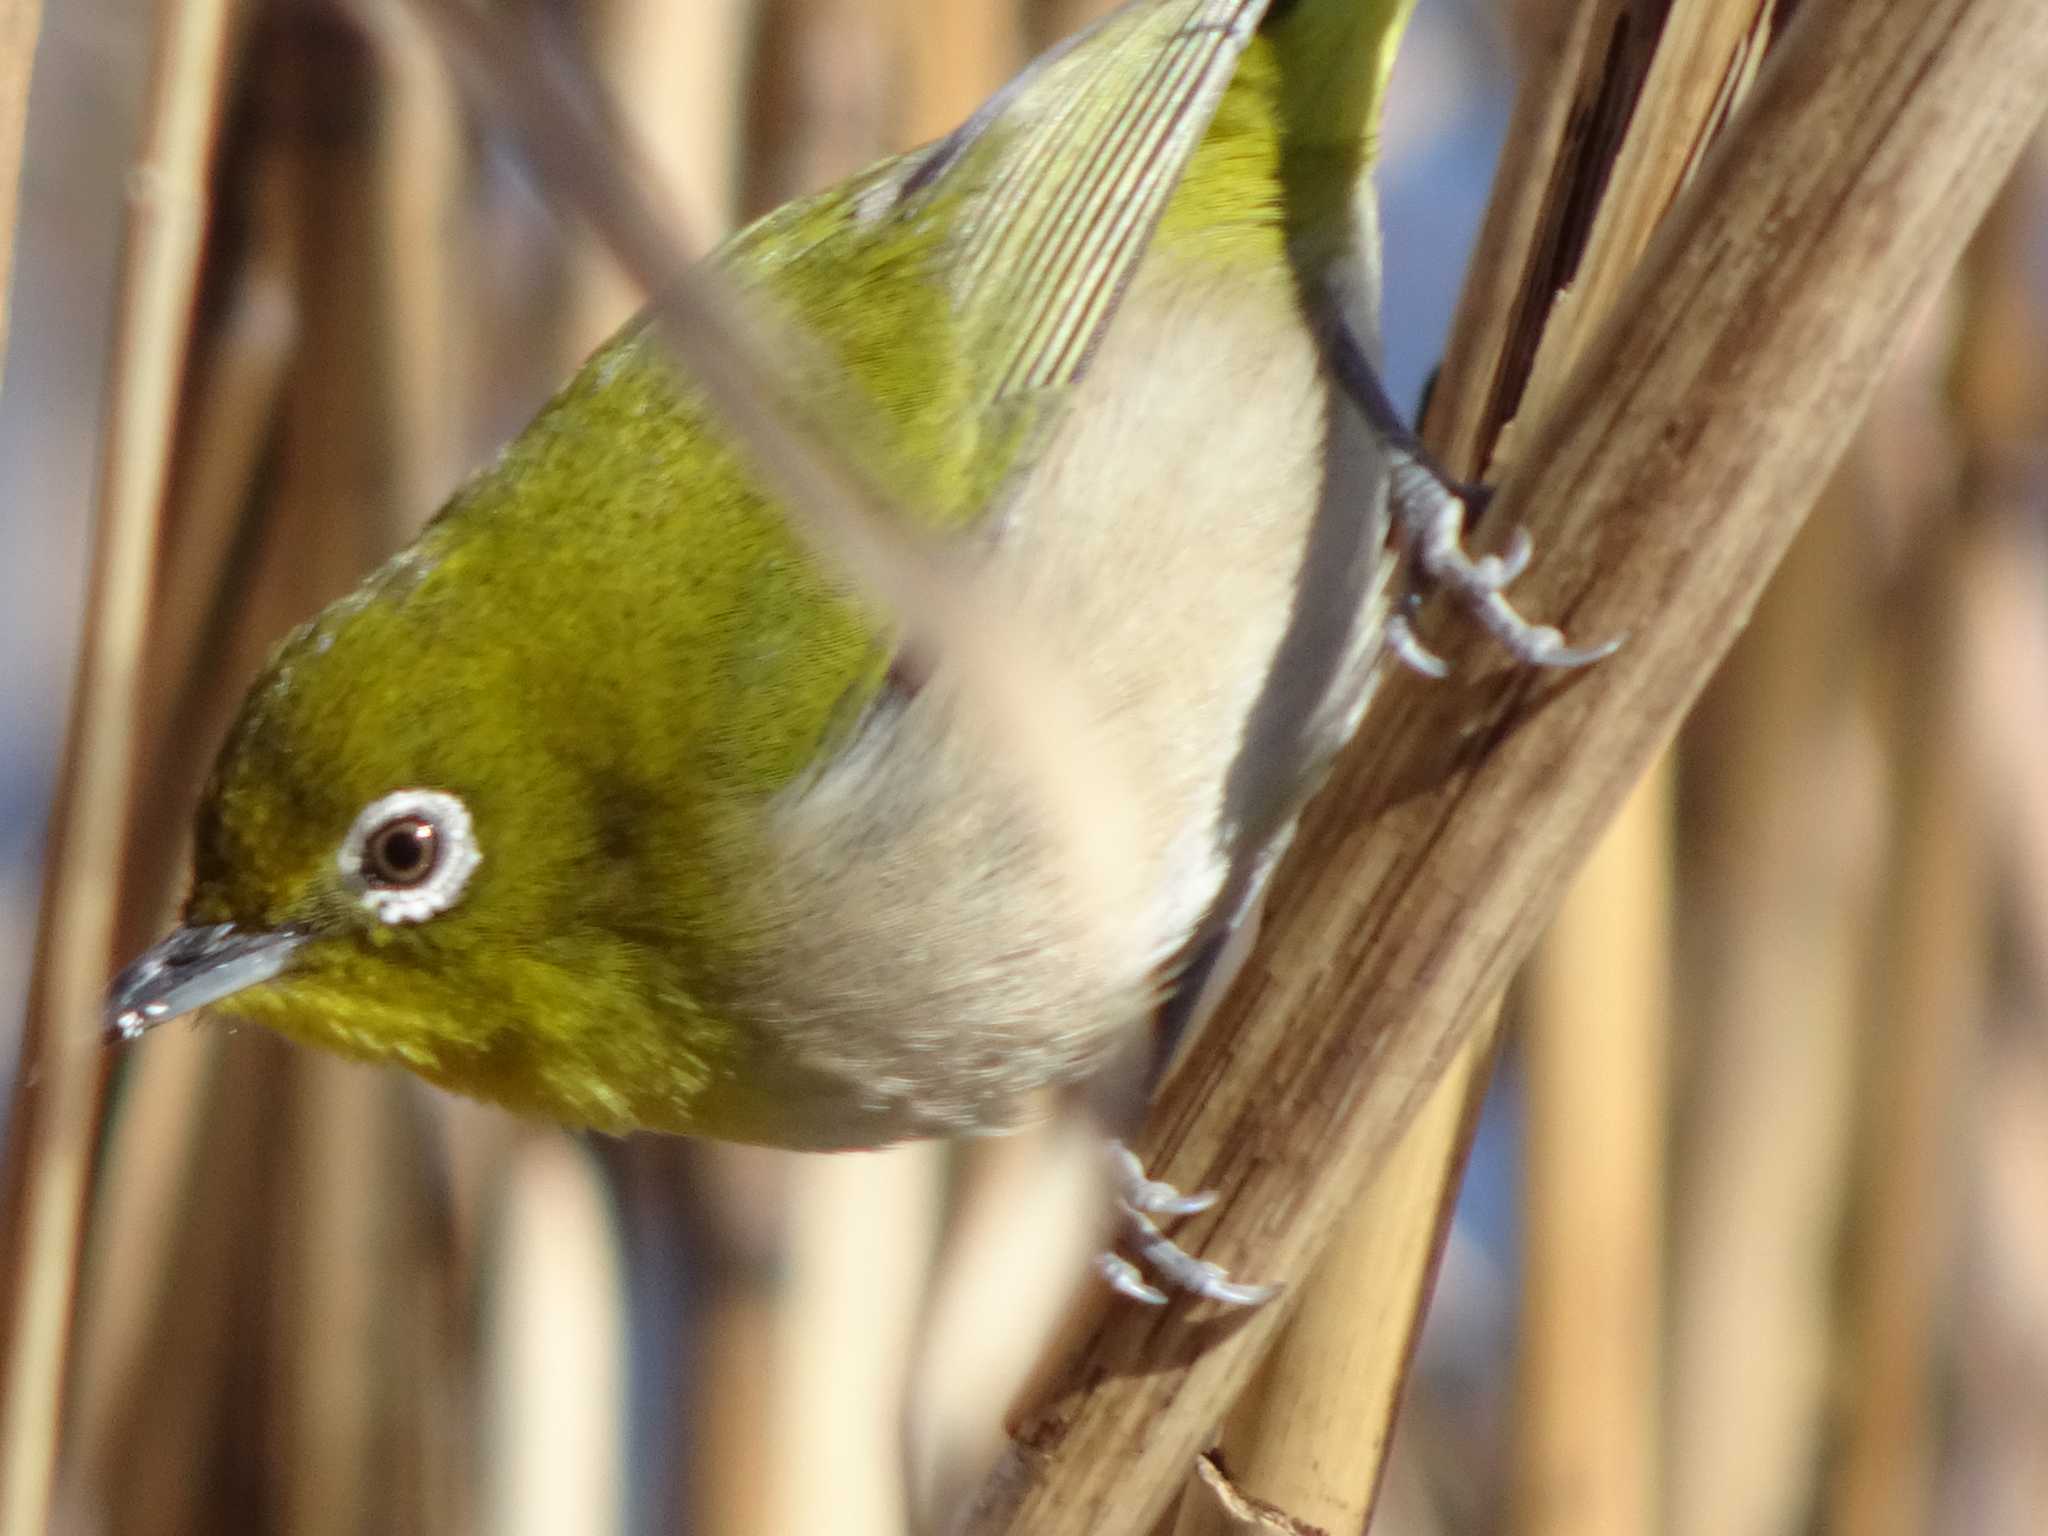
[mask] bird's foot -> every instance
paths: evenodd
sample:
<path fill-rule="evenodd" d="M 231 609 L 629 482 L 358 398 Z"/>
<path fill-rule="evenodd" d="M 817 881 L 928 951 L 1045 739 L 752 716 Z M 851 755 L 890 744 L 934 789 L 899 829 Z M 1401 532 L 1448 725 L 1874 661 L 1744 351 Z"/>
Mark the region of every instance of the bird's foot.
<path fill-rule="evenodd" d="M 1111 1288 L 1132 1299 L 1152 1305 L 1163 1305 L 1172 1291 L 1230 1306 L 1258 1306 L 1277 1294 L 1280 1286 L 1248 1284 L 1231 1280 L 1223 1268 L 1190 1255 L 1162 1231 L 1154 1217 L 1179 1217 L 1208 1209 L 1217 1199 L 1212 1191 L 1187 1196 L 1170 1184 L 1150 1179 L 1136 1156 L 1119 1141 L 1110 1144 L 1121 1240 L 1138 1256 L 1136 1261 L 1109 1250 L 1097 1256 L 1097 1268 Z"/>
<path fill-rule="evenodd" d="M 1526 665 L 1565 669 L 1581 667 L 1610 656 L 1622 643 L 1620 636 L 1596 646 L 1573 647 L 1557 628 L 1530 622 L 1515 610 L 1504 590 L 1527 569 L 1534 549 L 1526 530 L 1516 529 L 1504 554 L 1473 557 L 1463 545 L 1469 515 L 1482 509 L 1491 491 L 1457 485 L 1420 458 L 1402 455 L 1395 460 L 1389 499 L 1405 534 L 1421 584 L 1445 590 L 1511 654 Z M 1411 617 L 1421 594 L 1411 590 L 1387 625 L 1388 646 L 1401 661 L 1427 676 L 1445 677 L 1449 666 L 1419 641 Z"/>

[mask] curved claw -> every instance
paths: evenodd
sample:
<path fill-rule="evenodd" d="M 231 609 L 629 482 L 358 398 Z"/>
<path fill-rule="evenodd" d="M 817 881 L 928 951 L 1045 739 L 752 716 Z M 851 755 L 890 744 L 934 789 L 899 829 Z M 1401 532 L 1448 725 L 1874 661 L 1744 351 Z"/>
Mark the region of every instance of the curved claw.
<path fill-rule="evenodd" d="M 1166 1235 L 1147 1217 L 1126 1207 L 1127 1235 L 1147 1268 L 1171 1289 L 1198 1298 L 1230 1306 L 1257 1306 L 1277 1295 L 1280 1287 L 1272 1284 L 1250 1284 L 1231 1280 L 1227 1271 L 1210 1261 L 1196 1259 Z"/>
<path fill-rule="evenodd" d="M 1149 1178 L 1138 1158 L 1120 1142 L 1111 1142 L 1109 1148 L 1124 1239 L 1136 1253 L 1142 1267 L 1112 1252 L 1097 1255 L 1096 1268 L 1113 1290 L 1152 1306 L 1165 1302 L 1168 1290 L 1229 1306 L 1257 1306 L 1278 1293 L 1279 1286 L 1248 1284 L 1231 1280 L 1224 1268 L 1191 1256 L 1160 1229 L 1153 1216 L 1183 1216 L 1211 1208 L 1218 1196 L 1213 1192 L 1183 1194 L 1171 1184 Z M 1148 1272 L 1162 1282 L 1166 1289 L 1151 1284 L 1143 1277 Z"/>
<path fill-rule="evenodd" d="M 1151 1214 L 1177 1216 L 1196 1214 L 1212 1207 L 1218 1196 L 1212 1191 L 1184 1194 L 1170 1183 L 1149 1179 L 1136 1155 L 1120 1142 L 1111 1142 L 1111 1151 L 1119 1200 L 1130 1209 Z"/>
<path fill-rule="evenodd" d="M 1593 647 L 1571 647 L 1557 629 L 1527 621 L 1506 598 L 1503 589 L 1525 572 L 1533 556 L 1533 541 L 1525 529 L 1517 529 L 1503 554 L 1473 558 L 1463 545 L 1469 509 L 1476 505 L 1473 489 L 1453 486 L 1416 461 L 1400 467 L 1392 478 L 1391 492 L 1395 510 L 1405 527 L 1420 576 L 1450 592 L 1510 653 L 1525 664 L 1561 669 L 1585 666 L 1612 654 L 1621 643 L 1619 638 Z M 1404 661 L 1431 676 L 1443 676 L 1447 668 L 1416 639 L 1405 614 L 1396 614 L 1387 624 L 1388 646 Z"/>
<path fill-rule="evenodd" d="M 1598 645 L 1573 647 L 1564 643 L 1564 637 L 1557 629 L 1544 627 L 1534 633 L 1546 635 L 1556 643 L 1542 652 L 1524 657 L 1531 665 L 1566 670 L 1587 666 L 1611 656 L 1620 649 L 1626 639 L 1626 635 L 1616 636 Z"/>
<path fill-rule="evenodd" d="M 1450 671 L 1449 664 L 1425 645 L 1418 637 L 1407 613 L 1394 613 L 1385 623 L 1385 636 L 1388 647 L 1401 662 L 1422 675 L 1439 680 L 1447 677 Z"/>
<path fill-rule="evenodd" d="M 1163 1306 L 1168 1299 L 1165 1292 L 1145 1281 L 1136 1266 L 1114 1251 L 1096 1254 L 1095 1263 L 1098 1274 L 1111 1289 L 1128 1298 L 1146 1305 Z"/>

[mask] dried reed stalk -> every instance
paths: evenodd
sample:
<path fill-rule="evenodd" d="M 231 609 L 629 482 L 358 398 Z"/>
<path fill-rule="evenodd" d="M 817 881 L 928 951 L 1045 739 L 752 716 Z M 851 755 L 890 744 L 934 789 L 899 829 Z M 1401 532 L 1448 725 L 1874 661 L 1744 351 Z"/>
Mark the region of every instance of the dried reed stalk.
<path fill-rule="evenodd" d="M 2048 786 L 2038 746 L 2048 735 L 2048 556 L 2038 515 L 2048 434 L 2048 324 L 2037 278 L 2025 258 L 2048 205 L 2048 166 L 2039 146 L 1971 250 L 1962 357 L 1973 361 L 1955 376 L 1956 423 L 1983 526 L 1971 558 L 1965 746 L 1979 777 L 1982 815 L 1996 831 L 1992 890 L 2002 898 L 2005 960 L 1974 1081 L 1958 1292 L 1947 1315 L 1954 1319 L 1952 1393 L 1944 1402 L 1953 1457 L 1942 1469 L 1933 1528 L 2027 1531 L 2048 1503 L 2048 1230 L 2039 1219 L 2040 1190 L 2048 1185 L 2048 942 Z"/>
<path fill-rule="evenodd" d="M 1805 0 L 1742 118 L 1707 161 L 1500 501 L 1500 516 L 1526 520 L 1545 554 L 1522 597 L 1535 611 L 1569 616 L 1578 634 L 1631 633 L 1621 655 L 1565 685 L 1521 676 L 1432 689 L 1398 676 L 1302 828 L 1297 856 L 1275 890 L 1264 946 L 1154 1113 L 1147 1163 L 1185 1187 L 1222 1189 L 1225 1202 L 1188 1235 L 1227 1267 L 1298 1280 L 1370 1169 L 1421 1105 L 1480 1005 L 1496 994 L 1589 840 L 1649 762 L 1732 639 L 1864 406 L 1913 295 L 1947 269 L 2038 117 L 2048 41 L 2025 0 L 1940 0 L 1907 12 Z M 1095 1325 L 1018 1424 L 1015 1443 L 967 1528 L 1059 1533 L 1147 1527 L 1248 1375 L 1286 1308 L 1210 1326 L 1123 1313 Z"/>
<path fill-rule="evenodd" d="M 1011 77 L 1021 63 L 1022 36 L 1015 0 L 957 0 L 936 7 L 923 0 L 899 0 L 909 75 L 908 90 L 896 129 L 901 140 L 912 145 L 936 139 L 960 124 Z"/>
<path fill-rule="evenodd" d="M 1885 654 L 1896 693 L 1889 706 L 1894 784 L 1892 850 L 1883 912 L 1868 959 L 1870 1043 L 1861 1082 L 1855 1193 L 1845 1267 L 1846 1298 L 1841 1413 L 1825 1528 L 1897 1536 L 1932 1529 L 1937 1447 L 1936 1326 L 1954 1247 L 1962 1094 L 1985 1013 L 1987 942 L 1982 824 L 1963 743 L 1960 621 L 1970 598 L 1966 578 L 1973 534 L 1945 511 L 1891 606 Z"/>
<path fill-rule="evenodd" d="M 732 1536 L 763 1529 L 771 1488 L 760 1474 L 763 1451 L 776 1443 L 772 1367 L 775 1310 L 760 1280 L 779 1269 L 781 1177 L 760 1178 L 760 1153 L 637 1137 L 603 1159 L 620 1198 L 633 1204 L 638 1250 L 703 1254 L 687 1317 L 586 1311 L 583 1363 L 602 1366 L 602 1345 L 633 1344 L 668 1361 L 679 1352 L 684 1329 L 695 1339 L 697 1369 L 686 1371 L 681 1402 L 665 1405 L 655 1423 L 678 1434 L 661 1464 L 688 1467 L 687 1477 L 636 1472 L 635 1498 L 707 1536 Z M 604 83 L 607 106 L 622 121 L 696 239 L 709 243 L 730 228 L 739 199 L 746 37 L 755 20 L 756 0 L 678 6 L 657 0 L 607 0 L 585 12 L 591 71 Z M 635 275 L 621 269 L 599 239 L 573 227 L 564 232 L 569 261 L 556 365 L 565 374 L 646 301 Z M 721 1218 L 759 1203 L 779 1212 L 742 1234 Z M 543 1402 L 551 1389 L 543 1376 L 504 1385 Z M 587 1456 L 616 1455 L 619 1449 L 578 1437 Z M 701 1229 L 708 1222 L 722 1228 L 707 1238 Z"/>
<path fill-rule="evenodd" d="M 239 1100 L 275 1086 L 278 1055 L 225 1054 L 223 1034 L 197 1028 L 171 1031 L 119 1060 L 117 1100 L 107 1120 L 79 1294 L 72 1411 L 66 1429 L 66 1497 L 125 1536 L 206 1526 L 220 1516 L 190 1469 L 206 1463 L 218 1440 L 217 1415 L 198 1406 L 226 1402 L 241 1383 L 233 1367 L 237 1327 L 225 1300 L 201 1307 L 178 1298 L 259 1295 L 261 1271 L 242 1232 L 269 1185 L 245 1169 L 263 1157 L 264 1121 L 240 1111 Z M 140 706 L 141 765 L 149 783 L 128 836 L 118 932 L 124 952 L 146 941 L 163 922 L 188 858 L 189 809 L 241 675 L 221 615 L 259 468 L 268 452 L 296 337 L 295 236 L 291 179 L 280 155 L 261 152 L 253 169 L 222 176 L 224 200 L 243 204 L 247 248 L 218 321 L 197 335 L 166 509 Z"/>
<path fill-rule="evenodd" d="M 166 512 L 173 535 L 162 545 L 145 682 L 143 752 L 154 792 L 130 838 L 119 932 L 138 944 L 161 923 L 185 860 L 189 815 L 205 761 L 196 743 L 218 733 L 192 721 L 208 649 L 233 552 L 272 429 L 295 336 L 287 207 L 278 196 L 256 197 L 247 255 L 229 289 L 221 318 L 194 342 L 193 380 L 180 431 L 179 467 Z M 176 1318 L 168 1298 L 192 1265 L 190 1239 L 177 1229 L 193 1220 L 192 1190 L 219 1184 L 196 1171 L 215 1122 L 214 1092 L 222 1034 L 198 1029 L 171 1032 L 122 1063 L 118 1109 L 108 1118 L 80 1289 L 73 1408 L 66 1432 L 73 1481 L 105 1490 L 119 1468 L 135 1471 L 137 1412 L 164 1437 L 193 1416 L 156 1401 L 170 1383 L 188 1384 L 194 1373 L 146 1366 L 168 1325 L 190 1340 L 192 1318 Z M 176 1502 L 159 1497 L 148 1502 L 169 1514 Z M 229 1197 L 239 1209 L 249 1198 L 241 1191 Z"/>
<path fill-rule="evenodd" d="M 1727 80 L 1744 78 L 1761 24 L 1755 2 L 1680 4 L 1657 26 L 1629 4 L 1593 6 L 1543 37 L 1515 111 L 1522 131 L 1511 131 L 1475 273 L 1459 317 L 1431 428 L 1437 442 L 1492 444 L 1492 435 L 1471 436 L 1488 411 L 1538 420 L 1675 195 L 1728 98 Z M 1353 1372 L 1341 1397 L 1314 1375 L 1304 1378 L 1334 1442 L 1348 1442 L 1363 1471 L 1335 1479 L 1368 1503 L 1441 1234 L 1490 1073 L 1491 1024 L 1435 1092 L 1451 1101 L 1417 1122 L 1365 1201 L 1417 1212 L 1433 1200 L 1437 1213 L 1382 1233 L 1379 1246 L 1354 1250 L 1373 1270 L 1319 1283 L 1290 1329 L 1287 1348 L 1309 1362 L 1326 1358 L 1368 1317 L 1392 1332 L 1375 1357 L 1385 1374 Z M 1329 1511 L 1338 1525 L 1358 1523 L 1312 1474 L 1294 1492 L 1269 1479 L 1239 1480 L 1242 1492 L 1292 1512 L 1305 1500 Z M 1225 1449 L 1233 1472 L 1261 1441 L 1250 1405 L 1237 1413 Z M 1639 1507 L 1655 1477 L 1604 1455 L 1595 1464 L 1616 1485 L 1633 1481 Z M 1301 1413 L 1275 1415 L 1273 1455 L 1294 1466 L 1287 1448 Z M 1637 1419 L 1629 1439 L 1644 1462 L 1654 1455 L 1648 1419 Z M 1603 1274 L 1633 1273 L 1654 1292 L 1655 1265 L 1613 1266 L 1602 1257 Z M 1285 1375 L 1271 1372 L 1261 1404 L 1286 1399 Z M 1635 1340 L 1654 1330 L 1656 1308 L 1643 1297 Z M 1524 1479 L 1583 1484 L 1586 1467 Z M 1600 1163 L 1617 1179 L 1629 1177 L 1627 1157 Z M 1498 282 L 1501 272 L 1518 275 L 1521 290 Z M 1633 1178 L 1653 1180 L 1652 1164 L 1642 1164 Z M 1619 1349 L 1608 1357 L 1619 1367 L 1633 1356 Z M 1656 1140 L 1654 1131 L 1638 1122 L 1641 1140 Z M 1412 1179 L 1418 1189 L 1380 1188 Z M 1369 1308 L 1341 1298 L 1374 1297 Z M 1198 1483 L 1198 1505 L 1214 1505 Z"/>
<path fill-rule="evenodd" d="M 1518 1331 L 1512 1525 L 1528 1536 L 1631 1536 L 1658 1526 L 1667 1064 L 1671 1005 L 1672 763 L 1668 755 L 1633 793 L 1563 903 L 1533 963 L 1522 1055 L 1525 1098 L 1522 1305 Z"/>
<path fill-rule="evenodd" d="M 1021 19 L 1029 49 L 1034 53 L 1091 24 L 1115 8 L 1119 0 L 1019 0 Z"/>
<path fill-rule="evenodd" d="M 1658 1510 L 1666 1066 L 1671 974 L 1671 771 L 1668 759 L 1634 793 L 1562 906 L 1536 963 L 1527 1039 L 1526 1237 L 1515 1422 L 1514 1520 L 1523 1531 L 1634 1532 L 1653 1527 Z M 1682 0 L 1666 14 L 1569 286 L 1550 309 L 1529 366 L 1528 383 L 1496 448 L 1496 461 L 1513 461 L 1517 423 L 1541 423 L 1678 195 L 1756 77 L 1776 0 Z M 1551 220 L 1560 254 L 1570 246 L 1569 220 Z M 1626 39 L 1638 53 L 1650 44 L 1638 21 Z"/>
<path fill-rule="evenodd" d="M 0 1247 L 0 1532 L 30 1536 L 46 1529 L 77 1258 L 100 1079 L 99 1001 L 112 961 L 120 858 L 134 802 L 138 691 L 151 570 L 198 268 L 206 176 L 216 119 L 227 8 L 216 0 L 182 0 L 162 9 L 142 144 L 134 169 L 99 497 L 99 517 L 83 647 L 46 862 L 38 951 L 9 1125 L 4 1240 Z"/>
<path fill-rule="evenodd" d="M 898 0 L 758 0 L 755 72 L 749 88 L 742 209 L 748 217 L 843 178 L 896 139 L 894 105 L 901 88 L 906 52 Z"/>
<path fill-rule="evenodd" d="M 1872 1043 L 1864 1076 L 1852 1223 L 1844 1257 L 1845 1337 L 1837 1444 L 1825 1523 L 1832 1528 L 1889 1536 L 1952 1525 L 1938 1515 L 1943 1328 L 1956 1278 L 1958 1186 L 1965 1172 L 1965 1100 L 1971 1083 L 1982 1079 L 1992 998 L 1991 835 L 1967 671 L 1973 634 L 1998 596 L 1997 560 L 2013 553 L 1997 528 L 2011 491 L 2007 466 L 2012 447 L 2039 426 L 2040 342 L 2027 320 L 2025 254 L 2014 224 L 2031 179 L 2024 168 L 1975 239 L 1959 276 L 1955 343 L 1950 363 L 1955 468 L 1889 611 L 1884 675 L 1892 680 L 1893 856 L 1869 967 Z"/>
<path fill-rule="evenodd" d="M 12 260 L 15 244 L 20 175 L 23 155 L 31 73 L 41 23 L 41 0 L 0 0 L 0 378 L 4 378 L 7 343 Z"/>
<path fill-rule="evenodd" d="M 2048 1504 L 2048 1233 L 2038 1219 L 2039 1190 L 2048 1186 L 2048 1002 L 2048 796 L 2038 744 L 2048 737 L 2048 561 L 2037 514 L 2048 428 L 2048 334 L 2039 287 L 2024 257 L 2041 221 L 2048 182 L 2040 147 L 1973 250 L 1968 332 L 2003 346 L 1964 344 L 1977 366 L 1959 371 L 1955 393 L 1967 475 L 1984 501 L 1984 535 L 1973 558 L 1967 740 L 1983 786 L 1983 814 L 1996 830 L 1996 888 L 2006 899 L 2011 963 L 1976 1079 L 1982 1098 L 1973 1115 L 1969 1242 L 1960 1266 L 1965 1289 L 1950 1314 L 1958 1319 L 1954 1435 L 1959 1464 L 1945 1471 L 1942 1488 L 1972 1490 L 1970 1514 L 1988 1530 L 2024 1530 Z"/>
<path fill-rule="evenodd" d="M 615 1212 L 589 1155 L 561 1137 L 529 1138 L 512 1156 L 495 1216 L 485 1330 L 489 1343 L 478 1400 L 483 1458 L 482 1531 L 491 1536 L 622 1536 L 626 1529 L 626 1336 L 621 1324 L 625 1299 Z"/>
<path fill-rule="evenodd" d="M 75 1453 L 76 1479 L 104 1504 L 111 1531 L 227 1528 L 260 1520 L 311 1533 L 364 1520 L 394 1532 L 459 1524 L 468 1505 L 463 1434 L 449 1429 L 463 1371 L 455 1295 L 463 1271 L 423 1180 L 435 1165 L 410 1089 L 288 1053 L 258 1034 L 222 1050 L 218 1034 L 171 1033 L 134 1053 L 109 1148 L 110 1195 L 96 1225 Z M 257 31 L 256 104 L 226 201 L 245 216 L 247 254 L 218 334 L 206 338 L 172 506 L 176 535 L 159 581 L 160 625 L 150 661 L 151 811 L 138 819 L 129 864 L 131 943 L 153 924 L 185 861 L 186 819 L 207 759 L 258 660 L 280 630 L 354 578 L 412 516 L 447 462 L 448 391 L 411 349 L 437 354 L 451 249 L 433 205 L 449 169 L 428 128 L 448 87 L 408 64 L 404 35 L 330 33 L 319 16 L 271 17 Z M 265 498 L 255 498 L 256 473 L 280 434 L 287 447 Z M 244 1101 L 269 1107 L 254 1123 L 237 1109 Z M 220 1175 L 255 1163 L 262 1178 Z"/>
<path fill-rule="evenodd" d="M 946 1149 L 927 1144 L 880 1152 L 804 1157 L 791 1178 L 787 1283 L 776 1325 L 772 1358 L 777 1397 L 769 1476 L 771 1515 L 754 1532 L 831 1531 L 837 1536 L 896 1536 L 912 1527 L 906 1483 L 905 1413 L 921 1303 L 937 1232 Z"/>
<path fill-rule="evenodd" d="M 1312 1271 L 1296 1310 L 1252 1386 L 1227 1421 L 1215 1456 L 1201 1462 L 1181 1506 L 1176 1536 L 1232 1536 L 1242 1530 L 1288 1532 L 1287 1521 L 1322 1532 L 1363 1531 L 1376 1501 L 1398 1401 L 1416 1338 L 1415 1301 L 1429 1291 L 1451 1207 L 1441 1196 L 1444 1147 L 1465 1148 L 1470 1138 L 1467 1092 L 1491 1069 L 1487 1040 L 1475 1037 L 1459 1050 L 1434 1094 L 1390 1153 Z"/>
<path fill-rule="evenodd" d="M 1868 547 L 1873 426 L 1843 464 L 1689 727 L 1682 756 L 1690 784 L 1681 934 L 1683 1088 L 1673 1149 L 1666 1411 L 1665 1522 L 1678 1536 L 1767 1536 L 1799 1525 L 1817 1456 L 1836 1233 L 1841 1213 L 1865 934 L 1880 840 L 1878 769 L 1859 688 L 1872 608 L 1859 571 Z"/>
<path fill-rule="evenodd" d="M 301 342 L 280 418 L 280 448 L 263 513 L 262 566 L 247 598 L 247 640 L 262 645 L 352 585 L 420 519 L 449 459 L 450 403 L 436 376 L 438 316 L 452 308 L 448 241 L 430 239 L 459 182 L 447 89 L 421 36 L 401 21 L 358 30 L 333 12 L 273 16 L 249 77 L 261 95 L 263 128 L 283 139 L 293 193 Z M 288 1055 L 288 1113 L 271 1132 L 279 1173 L 274 1206 L 256 1214 L 274 1247 L 264 1437 L 271 1456 L 271 1523 L 296 1533 L 445 1530 L 454 1508 L 427 1506 L 427 1491 L 455 1500 L 467 1449 L 443 1432 L 435 1410 L 468 1373 L 452 1282 L 459 1274 L 433 1190 L 438 1178 L 408 1081 L 302 1051 Z"/>
<path fill-rule="evenodd" d="M 740 131 L 745 112 L 741 90 L 747 41 L 761 0 L 698 0 L 686 6 L 652 0 L 607 0 L 587 8 L 592 65 L 606 86 L 607 100 L 623 120 L 693 232 L 708 241 L 722 235 L 733 223 L 742 169 Z M 576 230 L 567 237 L 575 254 L 563 334 L 564 365 L 574 366 L 645 302 L 645 293 L 588 235 Z"/>
<path fill-rule="evenodd" d="M 1489 469 L 1501 433 L 1517 413 L 1533 357 L 1560 293 L 1583 258 L 1592 218 L 1642 93 L 1665 8 L 1636 0 L 1591 0 L 1585 5 L 1545 8 L 1538 23 L 1522 26 L 1522 86 L 1516 95 L 1492 191 L 1422 429 L 1443 462 L 1475 477 Z"/>

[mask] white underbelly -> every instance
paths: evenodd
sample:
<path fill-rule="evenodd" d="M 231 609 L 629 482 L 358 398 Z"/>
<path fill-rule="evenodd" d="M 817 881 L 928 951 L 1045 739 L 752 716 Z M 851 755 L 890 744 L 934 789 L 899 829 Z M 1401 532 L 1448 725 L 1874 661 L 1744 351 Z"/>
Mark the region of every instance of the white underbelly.
<path fill-rule="evenodd" d="M 961 727 L 944 670 L 913 696 L 889 702 L 852 745 L 784 807 L 777 826 L 789 923 L 753 1009 L 798 1078 L 839 1085 L 820 1142 L 864 1143 L 1001 1126 L 1034 1089 L 1091 1073 L 1148 1010 L 1158 970 L 1211 911 L 1233 865 L 1285 833 L 1306 787 L 1362 710 L 1379 644 L 1384 568 L 1384 463 L 1354 410 L 1333 400 L 1311 339 L 1299 326 L 1274 324 L 1282 299 L 1248 306 L 1242 283 L 1169 281 L 1151 263 L 1133 289 L 1038 473 L 1020 488 L 992 539 L 992 570 L 1075 690 L 1131 800 L 1137 902 L 1106 944 L 1010 764 L 990 761 L 983 735 Z"/>

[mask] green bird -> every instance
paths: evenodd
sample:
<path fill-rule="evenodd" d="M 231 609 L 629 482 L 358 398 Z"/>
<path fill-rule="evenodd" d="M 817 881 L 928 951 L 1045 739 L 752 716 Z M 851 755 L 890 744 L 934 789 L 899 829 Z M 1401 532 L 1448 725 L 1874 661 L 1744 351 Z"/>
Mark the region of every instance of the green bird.
<path fill-rule="evenodd" d="M 497 461 L 460 490 L 410 547 L 280 644 L 240 710 L 198 810 L 194 877 L 181 926 L 116 979 L 107 1022 L 120 1037 L 200 1007 L 570 1126 L 667 1131 L 818 1150 L 1006 1129 L 1046 1099 L 1126 1075 L 1157 1019 L 1169 1037 L 1203 992 L 1391 651 L 1430 664 L 1404 628 L 1389 529 L 1402 520 L 1424 581 L 1450 585 L 1525 660 L 1567 666 L 1589 657 L 1515 617 L 1498 592 L 1526 558 L 1470 560 L 1459 545 L 1461 502 L 1420 457 L 1377 384 L 1378 234 L 1370 174 L 1384 84 L 1413 0 L 1140 0 L 1038 60 L 953 135 L 767 215 L 710 257 L 725 278 L 801 326 L 843 382 L 873 407 L 861 452 L 872 474 L 1047 623 L 1048 656 L 1131 781 L 1135 902 L 1113 944 L 1094 931 L 1031 796 L 971 729 L 947 666 L 904 667 L 894 632 L 818 562 L 643 319 L 600 350 Z M 1146 1214 L 1191 1207 L 1121 1158 L 1125 1210 L 1164 1279 L 1228 1302 L 1257 1296 L 1159 1239 Z M 1115 1268 L 1123 1289 L 1158 1299 L 1135 1269 Z"/>

